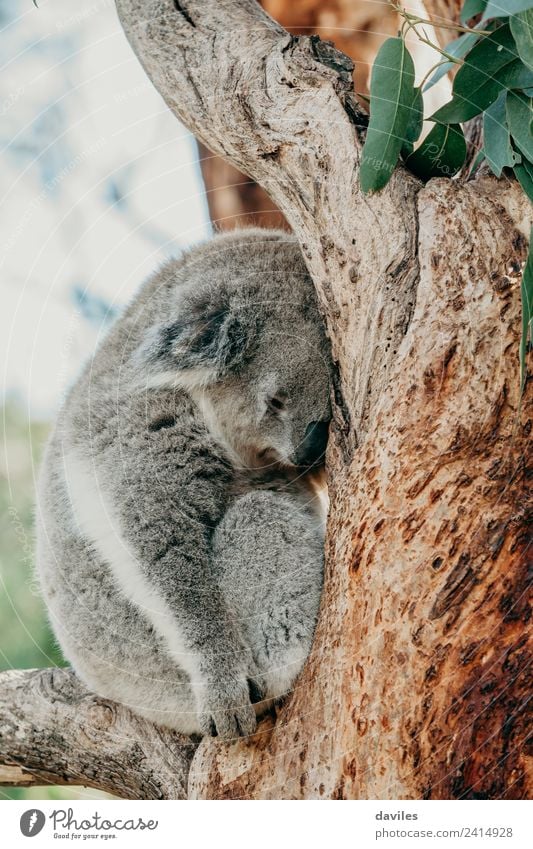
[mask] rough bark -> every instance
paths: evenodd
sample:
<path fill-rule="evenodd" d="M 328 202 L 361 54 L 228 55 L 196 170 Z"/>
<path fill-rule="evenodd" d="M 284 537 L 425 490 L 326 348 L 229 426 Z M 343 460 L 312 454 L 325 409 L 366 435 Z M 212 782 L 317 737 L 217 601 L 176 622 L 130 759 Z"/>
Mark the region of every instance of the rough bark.
<path fill-rule="evenodd" d="M 370 70 L 375 54 L 386 36 L 395 34 L 398 24 L 398 15 L 388 2 L 377 2 L 369 3 L 365 0 L 306 0 L 295 3 L 291 0 L 261 0 L 261 5 L 271 16 L 293 35 L 319 35 L 321 39 L 333 41 L 338 49 L 351 58 L 354 63 L 353 75 L 355 91 L 367 95 Z M 286 220 L 265 190 L 252 179 L 241 172 L 220 156 L 212 153 L 202 144 L 198 143 L 200 162 L 211 220 L 217 229 L 222 230 L 245 226 L 282 227 L 289 229 Z"/>
<path fill-rule="evenodd" d="M 353 99 L 350 62 L 316 38 L 291 38 L 250 0 L 116 0 L 131 45 L 168 104 L 204 143 L 258 180 L 280 206 L 299 239 L 318 292 L 339 371 L 334 424 L 328 459 L 331 506 L 327 543 L 327 572 L 320 620 L 311 658 L 277 720 L 265 720 L 254 739 L 230 745 L 203 739 L 191 762 L 188 793 L 191 798 L 521 798 L 527 794 L 525 709 L 528 687 L 526 572 L 531 562 L 531 471 L 529 444 L 533 406 L 530 378 L 520 401 L 518 381 L 519 287 L 532 213 L 517 184 L 481 176 L 471 182 L 432 180 L 425 188 L 399 167 L 381 193 L 362 197 L 357 180 L 363 122 Z"/>
<path fill-rule="evenodd" d="M 70 669 L 54 669 L 0 672 L 0 785 L 25 786 L 41 784 L 90 786 L 124 798 L 138 799 L 147 798 L 186 798 L 189 765 L 196 746 L 193 741 L 167 729 L 158 728 L 133 714 L 123 706 L 89 693 Z"/>
<path fill-rule="evenodd" d="M 446 180 L 433 183 L 419 194 L 421 275 L 414 315 L 399 351 L 388 389 L 374 411 L 371 430 L 347 467 L 335 449 L 330 456 L 331 515 L 328 538 L 328 571 L 322 616 L 311 659 L 290 702 L 271 733 L 260 742 L 221 748 L 202 742 L 193 762 L 191 786 L 195 798 L 441 798 L 522 798 L 528 794 L 526 709 L 530 687 L 526 629 L 529 615 L 527 569 L 531 564 L 532 501 L 528 446 L 532 414 L 531 392 L 519 408 L 516 355 L 519 320 L 517 291 L 525 244 L 515 222 L 525 214 L 525 204 L 518 209 L 516 188 L 489 179 L 462 187 Z"/>
<path fill-rule="evenodd" d="M 347 366 L 341 373 L 343 404 L 336 411 L 345 449 L 349 451 L 368 426 L 372 406 L 386 385 L 390 369 L 412 313 L 418 269 L 416 253 L 417 220 L 416 199 L 419 183 L 399 168 L 379 196 L 363 196 L 358 186 L 357 175 L 361 144 L 360 132 L 366 121 L 353 98 L 352 61 L 316 37 L 291 37 L 251 0 L 228 0 L 174 4 L 173 0 L 118 0 L 117 6 L 124 29 L 143 66 L 170 107 L 206 146 L 227 158 L 266 187 L 299 238 L 329 323 L 335 358 Z M 218 83 L 213 86 L 213 67 Z"/>
<path fill-rule="evenodd" d="M 202 142 L 197 142 L 200 165 L 210 217 L 214 227 L 217 231 L 256 226 L 270 228 L 290 229 L 284 216 L 261 186 L 221 157 L 212 153 Z"/>

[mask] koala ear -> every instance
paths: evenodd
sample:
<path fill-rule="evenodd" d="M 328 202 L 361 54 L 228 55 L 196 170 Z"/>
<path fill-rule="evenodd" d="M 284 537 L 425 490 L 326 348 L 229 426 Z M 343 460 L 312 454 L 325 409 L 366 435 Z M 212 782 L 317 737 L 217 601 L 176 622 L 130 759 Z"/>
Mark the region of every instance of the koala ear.
<path fill-rule="evenodd" d="M 148 368 L 151 375 L 149 382 L 155 385 L 170 383 L 187 387 L 208 385 L 235 369 L 250 355 L 257 333 L 257 326 L 250 309 L 232 309 L 229 304 L 221 305 L 214 309 L 208 304 L 196 301 L 183 310 L 183 317 L 175 321 L 155 327 L 134 354 L 135 362 Z"/>

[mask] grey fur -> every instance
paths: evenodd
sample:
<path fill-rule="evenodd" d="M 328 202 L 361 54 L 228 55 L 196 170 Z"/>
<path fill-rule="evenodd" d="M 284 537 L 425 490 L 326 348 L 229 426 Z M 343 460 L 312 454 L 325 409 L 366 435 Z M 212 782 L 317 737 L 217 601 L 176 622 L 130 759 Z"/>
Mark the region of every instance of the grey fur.
<path fill-rule="evenodd" d="M 323 569 L 323 521 L 309 470 L 320 434 L 310 423 L 329 420 L 330 355 L 312 286 L 295 240 L 283 232 L 250 230 L 221 236 L 166 265 L 147 282 L 110 331 L 68 395 L 47 448 L 40 481 L 38 509 L 38 571 L 53 627 L 64 653 L 84 682 L 98 694 L 124 702 L 149 719 L 187 733 L 216 733 L 227 738 L 254 732 L 257 713 L 290 689 L 309 652 L 318 611 Z"/>

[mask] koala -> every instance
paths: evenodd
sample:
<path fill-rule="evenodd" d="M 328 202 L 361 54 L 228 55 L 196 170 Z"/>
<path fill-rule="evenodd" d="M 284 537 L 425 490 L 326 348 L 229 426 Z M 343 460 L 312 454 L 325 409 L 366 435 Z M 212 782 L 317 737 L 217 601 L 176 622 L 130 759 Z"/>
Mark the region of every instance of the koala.
<path fill-rule="evenodd" d="M 86 686 L 101 696 L 121 702 L 148 719 L 181 732 L 230 738 L 253 734 L 259 714 L 290 690 L 310 650 L 318 613 L 323 577 L 324 515 L 316 483 L 323 465 L 330 417 L 331 357 L 313 286 L 294 238 L 286 233 L 253 229 L 220 236 L 161 267 L 143 286 L 106 335 L 67 396 L 47 445 L 40 475 L 37 508 L 37 568 L 52 627 L 65 656 Z"/>

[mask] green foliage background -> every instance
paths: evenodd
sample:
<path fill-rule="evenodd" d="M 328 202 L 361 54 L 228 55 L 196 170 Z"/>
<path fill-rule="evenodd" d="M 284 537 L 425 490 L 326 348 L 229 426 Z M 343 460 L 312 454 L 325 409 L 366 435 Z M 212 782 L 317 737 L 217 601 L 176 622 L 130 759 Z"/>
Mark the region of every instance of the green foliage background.
<path fill-rule="evenodd" d="M 33 514 L 35 502 L 35 476 L 49 428 L 48 424 L 29 421 L 21 406 L 13 402 L 1 407 L 2 419 L 0 457 L 0 669 L 44 667 L 54 665 L 66 665 L 48 624 L 44 603 L 40 597 L 34 574 L 34 529 Z M 81 788 L 45 787 L 22 789 L 0 787 L 0 799 L 51 799 L 106 798 L 105 794 Z"/>

